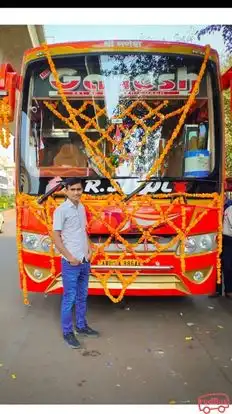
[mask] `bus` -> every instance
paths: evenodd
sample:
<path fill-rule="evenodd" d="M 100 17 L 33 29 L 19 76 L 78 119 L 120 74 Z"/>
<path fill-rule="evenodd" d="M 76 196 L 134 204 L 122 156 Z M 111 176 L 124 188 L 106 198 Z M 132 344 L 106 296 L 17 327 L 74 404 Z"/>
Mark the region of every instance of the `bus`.
<path fill-rule="evenodd" d="M 20 279 L 25 303 L 28 303 L 28 292 L 62 293 L 61 258 L 52 241 L 52 223 L 53 211 L 65 198 L 65 178 L 76 176 L 82 178 L 83 190 L 82 201 L 86 209 L 89 235 L 94 252 L 91 263 L 89 295 L 106 295 L 114 302 L 120 302 L 125 295 L 144 296 L 170 295 L 175 296 L 201 295 L 213 293 L 221 274 L 220 254 L 222 246 L 222 210 L 225 178 L 224 157 L 224 132 L 222 90 L 231 86 L 231 71 L 221 77 L 218 52 L 207 46 L 175 42 L 136 40 L 112 40 L 47 44 L 25 51 L 20 75 L 16 74 L 10 64 L 1 65 L 0 96 L 10 121 L 15 116 L 17 128 L 15 138 L 17 233 L 18 256 Z M 18 89 L 20 96 L 15 115 L 15 95 Z"/>

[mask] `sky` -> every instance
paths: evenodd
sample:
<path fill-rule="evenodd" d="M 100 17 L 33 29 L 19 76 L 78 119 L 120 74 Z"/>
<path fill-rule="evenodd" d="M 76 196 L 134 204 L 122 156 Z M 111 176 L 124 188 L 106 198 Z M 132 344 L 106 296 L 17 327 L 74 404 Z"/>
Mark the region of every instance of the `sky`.
<path fill-rule="evenodd" d="M 228 20 L 232 14 L 232 9 L 212 9 L 214 8 L 204 9 L 160 9 L 156 8 L 150 9 L 137 8 L 125 9 L 116 8 L 114 9 L 106 9 L 102 8 L 98 9 L 42 9 L 15 9 L 15 13 L 12 15 L 12 9 L 1 9 L 0 24 L 43 24 L 47 43 L 51 43 L 84 40 L 100 40 L 125 39 L 135 40 L 139 39 L 156 40 L 164 40 L 189 41 L 193 43 L 205 45 L 209 44 L 218 51 L 222 63 L 224 52 L 224 46 L 222 37 L 219 31 L 209 36 L 203 36 L 199 42 L 196 37 L 195 32 L 209 24 L 231 24 Z M 0 155 L 6 155 L 13 159 L 13 144 L 6 150 L 0 147 Z M 60 24 L 65 21 L 70 21 L 69 25 Z M 12 16 L 17 16 L 14 22 Z M 175 20 L 175 25 L 169 24 Z M 71 24 L 77 22 L 80 24 Z"/>
<path fill-rule="evenodd" d="M 224 46 L 222 36 L 220 32 L 217 32 L 211 35 L 203 36 L 200 41 L 196 37 L 195 32 L 206 26 L 193 24 L 185 25 L 136 25 L 99 25 L 91 25 L 46 25 L 44 26 L 46 38 L 48 43 L 51 43 L 86 40 L 99 40 L 126 39 L 135 40 L 139 39 L 154 40 L 167 40 L 174 41 L 183 40 L 190 41 L 197 44 L 210 44 L 212 48 L 217 49 L 222 58 L 224 51 Z"/>

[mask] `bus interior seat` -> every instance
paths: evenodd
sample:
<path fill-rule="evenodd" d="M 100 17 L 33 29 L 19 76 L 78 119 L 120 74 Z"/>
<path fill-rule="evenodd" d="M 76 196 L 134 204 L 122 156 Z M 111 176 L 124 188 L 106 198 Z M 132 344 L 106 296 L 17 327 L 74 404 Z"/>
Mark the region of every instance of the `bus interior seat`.
<path fill-rule="evenodd" d="M 87 167 L 87 159 L 85 155 L 73 144 L 64 143 L 61 147 L 58 153 L 54 158 L 53 163 L 53 165 L 58 166 L 64 166 L 83 167 Z"/>

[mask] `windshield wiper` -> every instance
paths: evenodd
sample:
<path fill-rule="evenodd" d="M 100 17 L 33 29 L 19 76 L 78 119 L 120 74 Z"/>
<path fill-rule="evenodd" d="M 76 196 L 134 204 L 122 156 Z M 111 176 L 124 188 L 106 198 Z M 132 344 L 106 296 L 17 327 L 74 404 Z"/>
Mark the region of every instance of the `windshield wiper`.
<path fill-rule="evenodd" d="M 61 191 L 65 186 L 67 182 L 68 178 L 66 178 L 60 181 L 57 181 L 58 184 L 54 187 L 51 189 L 46 193 L 40 197 L 37 201 L 38 204 L 42 204 L 45 200 L 55 192 L 57 191 Z M 98 176 L 93 178 L 94 177 L 84 176 L 78 176 L 74 178 L 78 178 L 81 180 L 96 180 L 100 178 L 103 178 Z M 69 178 L 71 178 L 70 176 Z"/>
<path fill-rule="evenodd" d="M 142 183 L 144 184 L 142 184 L 138 187 L 126 197 L 125 197 L 124 201 L 126 202 L 131 198 L 142 190 L 144 189 L 148 182 L 152 181 L 151 180 L 147 180 Z"/>
<path fill-rule="evenodd" d="M 59 182 L 56 186 L 51 189 L 46 193 L 43 195 L 37 200 L 38 204 L 42 204 L 47 198 L 55 192 L 57 191 L 61 191 L 65 186 L 65 184 L 66 184 L 64 180 L 63 180 Z"/>

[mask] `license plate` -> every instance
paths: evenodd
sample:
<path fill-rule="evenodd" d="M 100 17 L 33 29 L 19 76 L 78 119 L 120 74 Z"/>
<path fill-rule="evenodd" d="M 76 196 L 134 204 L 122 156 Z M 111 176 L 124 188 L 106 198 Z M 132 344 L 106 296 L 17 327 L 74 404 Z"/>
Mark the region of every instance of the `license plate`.
<path fill-rule="evenodd" d="M 98 264 L 102 265 L 107 266 L 139 266 L 140 264 L 138 260 L 124 260 L 120 261 L 112 260 L 103 260 Z"/>

